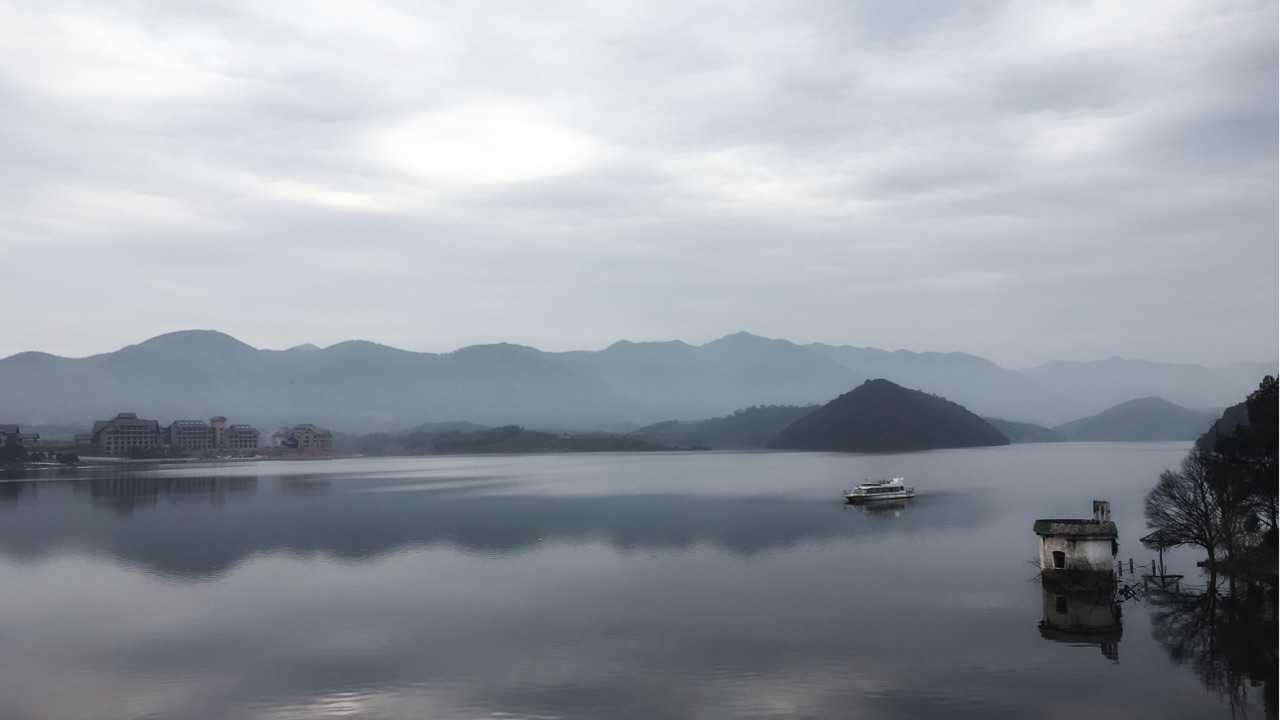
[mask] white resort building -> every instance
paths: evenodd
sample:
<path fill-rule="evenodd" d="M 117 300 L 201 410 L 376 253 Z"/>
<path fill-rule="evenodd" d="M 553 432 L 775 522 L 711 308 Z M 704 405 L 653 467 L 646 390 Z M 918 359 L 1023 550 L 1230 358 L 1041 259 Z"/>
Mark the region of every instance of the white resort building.
<path fill-rule="evenodd" d="M 107 455 L 146 455 L 169 452 L 188 453 L 201 453 L 219 450 L 251 450 L 258 447 L 260 432 L 255 428 L 244 424 L 227 426 L 225 417 L 216 417 L 207 422 L 200 420 L 176 420 L 166 427 L 155 420 L 138 418 L 137 413 L 119 413 L 114 419 L 95 422 L 91 433 L 76 436 L 77 444 L 93 446 Z"/>
<path fill-rule="evenodd" d="M 280 428 L 271 435 L 271 446 L 276 447 L 294 449 L 314 449 L 325 450 L 332 449 L 333 443 L 333 437 L 331 431 L 306 422 L 287 428 Z"/>

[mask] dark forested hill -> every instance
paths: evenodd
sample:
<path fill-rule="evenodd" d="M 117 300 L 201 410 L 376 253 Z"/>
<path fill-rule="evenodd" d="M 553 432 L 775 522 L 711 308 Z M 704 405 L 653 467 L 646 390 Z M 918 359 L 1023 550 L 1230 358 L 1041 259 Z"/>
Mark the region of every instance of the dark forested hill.
<path fill-rule="evenodd" d="M 1234 437 L 1240 428 L 1246 429 L 1250 426 L 1247 403 L 1242 402 L 1225 409 L 1220 417 L 1201 435 L 1196 439 L 1196 447 L 1207 452 L 1215 452 L 1219 437 Z"/>
<path fill-rule="evenodd" d="M 776 448 L 873 452 L 890 452 L 1009 444 L 1009 439 L 989 423 L 960 405 L 924 392 L 908 389 L 883 379 L 869 380 L 835 399 L 784 429 L 771 444 Z"/>
<path fill-rule="evenodd" d="M 1135 441 L 1194 440 L 1212 426 L 1216 416 L 1212 413 L 1189 409 L 1157 397 L 1144 397 L 1124 402 L 1095 415 L 1070 422 L 1054 428 L 1055 432 L 1069 440 L 1078 441 Z"/>

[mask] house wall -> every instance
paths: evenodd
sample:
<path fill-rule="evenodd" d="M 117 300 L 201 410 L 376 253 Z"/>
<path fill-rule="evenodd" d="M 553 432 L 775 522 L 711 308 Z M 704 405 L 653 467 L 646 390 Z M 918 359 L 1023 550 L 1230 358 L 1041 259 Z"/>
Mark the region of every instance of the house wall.
<path fill-rule="evenodd" d="M 1113 550 L 1113 542 L 1110 538 L 1080 539 L 1067 536 L 1040 537 L 1040 562 L 1042 570 L 1054 571 L 1053 551 L 1063 551 L 1066 557 L 1066 570 L 1087 571 L 1112 571 L 1115 561 L 1115 554 Z"/>

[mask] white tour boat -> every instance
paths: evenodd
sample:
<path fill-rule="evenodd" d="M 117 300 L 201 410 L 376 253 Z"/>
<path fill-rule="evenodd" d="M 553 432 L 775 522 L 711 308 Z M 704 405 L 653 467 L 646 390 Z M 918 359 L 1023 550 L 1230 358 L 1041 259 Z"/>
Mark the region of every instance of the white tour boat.
<path fill-rule="evenodd" d="M 905 486 L 903 477 L 895 477 L 891 479 L 868 480 L 848 491 L 845 495 L 847 502 L 852 503 L 886 500 L 902 500 L 912 498 L 916 488 Z"/>

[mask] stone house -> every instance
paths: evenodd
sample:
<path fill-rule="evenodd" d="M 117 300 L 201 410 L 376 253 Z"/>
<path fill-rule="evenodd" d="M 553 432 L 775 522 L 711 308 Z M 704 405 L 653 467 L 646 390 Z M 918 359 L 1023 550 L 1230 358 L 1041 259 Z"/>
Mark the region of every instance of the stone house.
<path fill-rule="evenodd" d="M 1094 500 L 1092 519 L 1039 519 L 1034 524 L 1034 531 L 1039 539 L 1039 556 L 1042 577 L 1047 581 L 1059 581 L 1071 585 L 1114 584 L 1114 569 L 1118 552 L 1117 529 L 1110 516 L 1109 502 Z"/>

